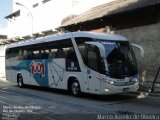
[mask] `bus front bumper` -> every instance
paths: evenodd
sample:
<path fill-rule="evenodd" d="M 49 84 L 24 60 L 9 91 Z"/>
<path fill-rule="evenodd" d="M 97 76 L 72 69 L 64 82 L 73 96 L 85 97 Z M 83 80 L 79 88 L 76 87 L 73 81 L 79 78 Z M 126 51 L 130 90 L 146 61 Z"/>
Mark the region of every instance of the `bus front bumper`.
<path fill-rule="evenodd" d="M 136 84 L 125 86 L 116 86 L 109 84 L 105 84 L 104 86 L 102 85 L 104 87 L 101 87 L 101 94 L 105 95 L 110 94 L 124 93 L 131 92 L 137 92 L 139 87 L 139 82 L 134 83 Z"/>

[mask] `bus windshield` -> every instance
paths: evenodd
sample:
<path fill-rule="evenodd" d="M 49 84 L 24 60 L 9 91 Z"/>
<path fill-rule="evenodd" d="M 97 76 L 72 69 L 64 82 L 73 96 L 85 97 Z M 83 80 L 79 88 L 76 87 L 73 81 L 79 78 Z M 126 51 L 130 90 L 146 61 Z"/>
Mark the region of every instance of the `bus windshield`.
<path fill-rule="evenodd" d="M 105 59 L 107 63 L 108 71 L 110 77 L 117 78 L 122 78 L 132 76 L 137 74 L 137 65 L 134 53 L 132 48 L 128 41 L 101 41 L 103 42 L 99 42 L 104 46 L 105 50 Z"/>

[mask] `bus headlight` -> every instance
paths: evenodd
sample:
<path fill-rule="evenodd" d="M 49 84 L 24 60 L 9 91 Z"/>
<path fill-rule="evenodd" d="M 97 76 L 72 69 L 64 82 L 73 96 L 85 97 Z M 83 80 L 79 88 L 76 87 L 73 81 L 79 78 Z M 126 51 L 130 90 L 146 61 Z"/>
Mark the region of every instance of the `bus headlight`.
<path fill-rule="evenodd" d="M 138 80 L 139 79 L 136 78 L 132 79 L 133 82 L 137 82 Z"/>
<path fill-rule="evenodd" d="M 110 81 L 107 83 L 113 85 L 114 83 L 114 81 Z"/>
<path fill-rule="evenodd" d="M 133 78 L 132 81 L 131 79 L 129 83 L 133 85 L 134 84 L 138 82 L 138 79 L 137 78 Z"/>
<path fill-rule="evenodd" d="M 105 87 L 105 92 L 108 92 L 110 90 L 106 88 Z"/>

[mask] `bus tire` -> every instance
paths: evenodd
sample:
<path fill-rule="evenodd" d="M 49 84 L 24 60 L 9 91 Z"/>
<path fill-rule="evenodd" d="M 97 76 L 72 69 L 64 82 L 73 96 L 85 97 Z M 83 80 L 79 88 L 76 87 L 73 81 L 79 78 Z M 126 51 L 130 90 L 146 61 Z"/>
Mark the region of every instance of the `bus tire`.
<path fill-rule="evenodd" d="M 81 92 L 80 87 L 80 85 L 78 81 L 77 80 L 73 80 L 70 85 L 70 91 L 72 95 L 77 97 L 78 96 L 79 96 Z"/>
<path fill-rule="evenodd" d="M 18 75 L 17 80 L 18 86 L 21 88 L 25 87 L 24 86 L 23 79 L 21 75 Z"/>

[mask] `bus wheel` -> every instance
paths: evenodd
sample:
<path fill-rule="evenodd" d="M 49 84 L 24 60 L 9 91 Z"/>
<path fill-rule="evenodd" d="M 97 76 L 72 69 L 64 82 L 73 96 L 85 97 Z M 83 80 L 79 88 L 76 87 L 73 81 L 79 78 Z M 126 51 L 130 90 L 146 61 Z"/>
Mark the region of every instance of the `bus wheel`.
<path fill-rule="evenodd" d="M 74 80 L 71 84 L 70 88 L 71 92 L 72 95 L 75 96 L 79 96 L 81 91 L 80 90 L 80 85 L 78 81 L 76 80 Z"/>
<path fill-rule="evenodd" d="M 24 86 L 23 79 L 21 75 L 19 75 L 17 79 L 18 86 L 21 88 L 25 87 Z"/>

